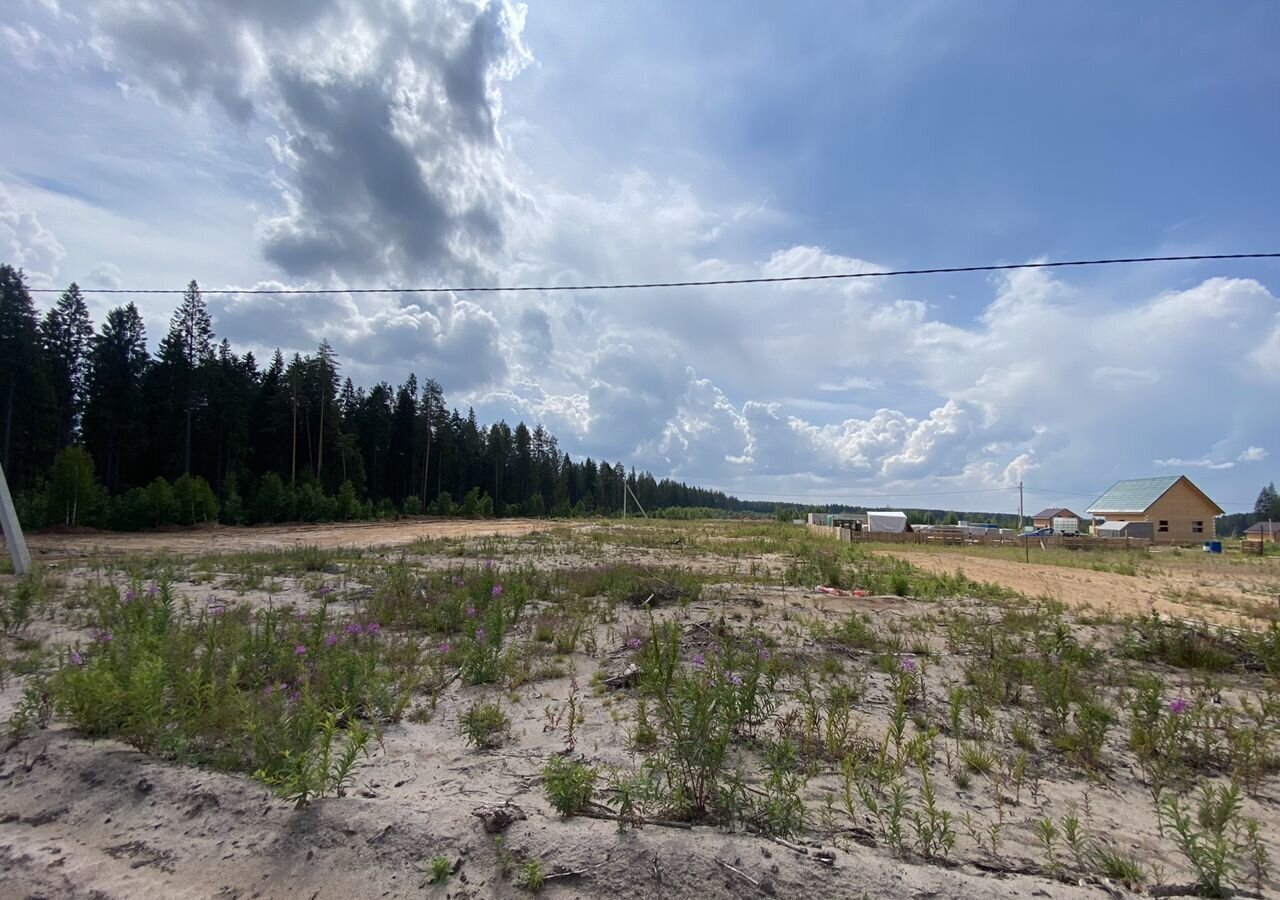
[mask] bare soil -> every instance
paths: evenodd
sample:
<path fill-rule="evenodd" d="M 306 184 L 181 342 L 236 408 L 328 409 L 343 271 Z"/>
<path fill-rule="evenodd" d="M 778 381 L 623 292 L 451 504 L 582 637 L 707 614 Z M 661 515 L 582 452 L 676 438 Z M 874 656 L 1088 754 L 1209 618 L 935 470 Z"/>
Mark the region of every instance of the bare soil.
<path fill-rule="evenodd" d="M 1061 565 L 1035 564 L 953 552 L 899 549 L 883 550 L 927 571 L 938 573 L 961 571 L 973 580 L 996 583 L 1031 597 L 1046 596 L 1075 608 L 1103 610 L 1119 615 L 1142 614 L 1154 608 L 1158 612 L 1180 618 L 1197 618 L 1225 624 L 1239 624 L 1269 617 L 1280 611 L 1280 585 L 1269 584 L 1255 575 L 1232 569 L 1227 560 L 1206 560 L 1193 566 L 1178 567 L 1161 564 L 1132 576 Z M 1278 592 L 1273 597 L 1268 591 L 1273 588 Z"/>
<path fill-rule="evenodd" d="M 959 843 L 945 864 L 898 858 L 873 837 L 870 817 L 827 833 L 815 828 L 793 838 L 804 854 L 758 835 L 699 825 L 684 829 L 651 824 L 621 833 L 612 821 L 558 817 L 545 798 L 540 769 L 552 755 L 566 751 L 564 727 L 549 727 L 549 711 L 562 710 L 572 686 L 563 675 L 500 691 L 455 683 L 443 693 L 430 720 L 389 725 L 350 793 L 296 810 L 249 777 L 161 762 L 114 741 L 90 741 L 56 723 L 0 755 L 0 898 L 355 898 L 500 898 L 530 896 L 502 871 L 502 857 L 540 860 L 552 875 L 543 893 L 562 898 L 913 898 L 1120 898 L 1127 891 L 1104 877 L 1049 878 L 1034 830 L 1037 820 L 1083 808 L 1088 829 L 1175 881 L 1189 879 L 1185 865 L 1159 831 L 1120 725 L 1107 737 L 1107 769 L 1096 778 L 1065 764 L 1042 737 L 1033 765 L 1034 791 L 978 773 L 963 788 L 937 770 L 940 803 L 953 813 Z M 865 613 L 877 631 L 921 635 L 935 647 L 929 673 L 933 705 L 945 704 L 945 684 L 960 679 L 960 661 L 927 627 L 942 610 L 998 615 L 979 602 L 958 597 L 941 605 L 890 597 L 827 597 L 810 588 L 751 582 L 739 561 L 708 553 L 680 554 L 606 545 L 599 557 L 556 556 L 554 537 L 523 538 L 549 523 L 415 520 L 397 523 L 176 532 L 138 535 L 37 535 L 32 542 L 42 559 L 159 552 L 187 555 L 293 547 L 401 546 L 426 538 L 503 536 L 493 554 L 502 565 L 571 566 L 671 562 L 697 572 L 739 571 L 743 582 L 727 573 L 692 603 L 663 606 L 655 616 L 680 623 L 693 643 L 711 626 L 752 624 L 800 662 L 828 663 L 843 675 L 864 672 L 867 688 L 854 710 L 873 741 L 885 733 L 891 702 L 888 680 L 858 651 L 835 652 L 810 638 L 807 624 Z M 619 673 L 628 660 L 627 637 L 645 633 L 651 612 L 620 604 L 614 619 L 597 623 L 593 640 L 561 660 L 576 676 L 584 711 L 574 755 L 602 768 L 636 769 L 644 757 L 628 748 L 627 733 L 636 700 L 625 691 L 591 690 L 592 675 Z M 968 576 L 1078 605 L 1144 612 L 1164 582 L 1146 578 L 962 556 L 893 550 L 922 568 L 940 571 L 962 567 Z M 356 604 L 366 587 L 353 576 L 283 575 L 271 594 L 236 586 L 234 572 L 214 572 L 181 587 L 183 597 L 227 603 L 308 603 L 317 577 L 340 586 L 331 602 Z M 513 738 L 498 750 L 469 749 L 458 731 L 458 718 L 473 702 L 498 696 L 513 723 Z M 1273 859 L 1280 858 L 1275 812 L 1280 782 L 1273 773 L 1244 805 L 1264 823 L 1264 841 Z M 501 851 L 475 815 L 478 809 L 512 803 L 524 814 L 505 830 Z M 839 770 L 829 768 L 812 778 L 804 797 L 815 823 L 827 792 L 839 792 Z M 87 636 L 45 617 L 24 635 L 49 647 Z M 966 812 L 979 825 L 1005 823 L 999 853 L 984 850 L 959 824 Z M 426 575 L 477 562 L 473 551 L 410 557 Z M 6 719 L 22 694 L 23 677 L 0 685 L 0 721 Z M 444 885 L 428 885 L 424 869 L 436 855 L 448 858 L 454 871 Z M 104 577 L 73 562 L 59 566 L 67 583 Z M 1102 638 L 1107 628 L 1083 627 L 1082 640 Z M 961 742 L 944 740 L 948 770 Z M 748 787 L 761 788 L 759 769 L 748 773 Z M 532 642 L 527 624 L 511 639 Z M 833 855 L 832 866 L 816 859 L 818 848 Z M 1187 615 L 1210 615 L 1214 610 L 1187 606 Z M 781 560 L 760 556 L 761 565 L 781 567 Z"/>
<path fill-rule="evenodd" d="M 34 560 L 44 561 L 98 555 L 143 554 L 163 553 L 190 557 L 216 553 L 248 552 L 310 546 L 325 548 L 344 548 L 397 547 L 432 538 L 451 537 L 464 538 L 494 535 L 520 535 L 555 527 L 555 522 L 526 519 L 464 520 L 441 518 L 413 518 L 387 522 L 359 523 L 292 524 L 273 526 L 189 528 L 133 533 L 121 533 L 88 531 L 73 534 L 42 532 L 28 535 L 27 541 Z"/>

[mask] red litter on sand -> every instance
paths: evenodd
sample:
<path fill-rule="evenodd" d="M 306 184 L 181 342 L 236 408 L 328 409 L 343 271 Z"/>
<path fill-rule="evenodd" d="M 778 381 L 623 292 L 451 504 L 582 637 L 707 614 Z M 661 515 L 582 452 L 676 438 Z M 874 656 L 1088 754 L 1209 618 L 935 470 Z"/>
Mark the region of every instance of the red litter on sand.
<path fill-rule="evenodd" d="M 827 586 L 819 586 L 815 587 L 815 592 L 833 596 L 843 596 L 864 597 L 868 594 L 865 590 L 859 589 L 851 591 Z"/>

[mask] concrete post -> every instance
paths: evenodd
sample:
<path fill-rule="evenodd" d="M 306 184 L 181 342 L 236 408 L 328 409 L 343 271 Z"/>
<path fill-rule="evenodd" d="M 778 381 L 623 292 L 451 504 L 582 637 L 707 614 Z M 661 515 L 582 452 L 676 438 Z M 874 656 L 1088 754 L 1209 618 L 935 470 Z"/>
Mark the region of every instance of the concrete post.
<path fill-rule="evenodd" d="M 11 555 L 15 571 L 19 575 L 27 575 L 31 569 L 31 560 L 2 467 L 0 467 L 0 530 L 2 530 Z"/>

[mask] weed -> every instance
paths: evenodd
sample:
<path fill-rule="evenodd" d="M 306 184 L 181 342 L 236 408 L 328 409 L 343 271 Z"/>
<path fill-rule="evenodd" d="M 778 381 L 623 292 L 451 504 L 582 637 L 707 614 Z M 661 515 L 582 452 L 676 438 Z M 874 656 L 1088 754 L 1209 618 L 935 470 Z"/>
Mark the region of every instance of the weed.
<path fill-rule="evenodd" d="M 554 809 L 564 817 L 572 816 L 585 807 L 591 800 L 594 794 L 594 786 L 599 774 L 594 768 L 583 763 L 575 762 L 559 755 L 551 757 L 543 770 L 544 785 L 548 800 Z"/>
<path fill-rule="evenodd" d="M 521 865 L 517 881 L 518 886 L 533 893 L 541 892 L 545 884 L 546 878 L 541 862 L 535 859 L 530 859 Z"/>
<path fill-rule="evenodd" d="M 436 856 L 430 862 L 427 872 L 428 878 L 428 882 L 432 884 L 442 884 L 446 882 L 451 872 L 452 865 L 449 859 L 444 856 Z"/>
<path fill-rule="evenodd" d="M 497 701 L 473 703 L 459 718 L 459 732 L 466 740 L 468 746 L 474 746 L 479 749 L 494 749 L 504 744 L 511 735 L 511 722 Z"/>
<path fill-rule="evenodd" d="M 1238 783 L 1227 786 L 1202 785 L 1194 813 L 1177 795 L 1167 794 L 1161 799 L 1158 812 L 1165 825 L 1172 833 L 1180 851 L 1196 873 L 1198 889 L 1202 895 L 1212 897 L 1229 897 L 1238 871 L 1248 862 L 1253 868 L 1256 880 L 1260 881 L 1265 877 L 1266 853 L 1258 839 L 1257 821 L 1243 818 L 1241 793 Z"/>

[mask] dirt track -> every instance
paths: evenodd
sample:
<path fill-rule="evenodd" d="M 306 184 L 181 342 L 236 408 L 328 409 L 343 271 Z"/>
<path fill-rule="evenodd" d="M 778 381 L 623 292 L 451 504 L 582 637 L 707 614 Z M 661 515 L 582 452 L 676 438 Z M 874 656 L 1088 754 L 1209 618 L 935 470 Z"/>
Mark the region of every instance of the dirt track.
<path fill-rule="evenodd" d="M 187 556 L 215 553 L 271 550 L 306 545 L 330 548 L 349 547 L 399 546 L 430 538 L 496 535 L 518 535 L 554 527 L 554 522 L 528 519 L 470 520 L 418 518 L 389 522 L 362 523 L 302 524 L 244 528 L 175 529 L 161 532 L 129 533 L 96 532 L 81 534 L 38 533 L 27 536 L 33 559 L 47 561 L 90 554 L 171 553 Z"/>
<path fill-rule="evenodd" d="M 1168 570 L 1152 574 L 1126 575 L 1067 566 L 1026 563 L 978 556 L 894 548 L 890 552 L 921 568 L 935 573 L 962 570 L 966 576 L 979 581 L 996 583 L 1031 596 L 1047 596 L 1077 608 L 1109 609 L 1117 613 L 1144 613 L 1153 606 L 1158 611 L 1172 616 L 1201 618 L 1235 624 L 1253 616 L 1264 597 L 1256 592 L 1249 594 L 1242 592 L 1242 574 L 1223 565 L 1188 572 Z"/>

